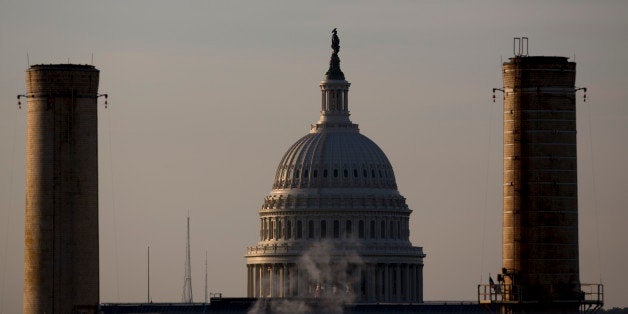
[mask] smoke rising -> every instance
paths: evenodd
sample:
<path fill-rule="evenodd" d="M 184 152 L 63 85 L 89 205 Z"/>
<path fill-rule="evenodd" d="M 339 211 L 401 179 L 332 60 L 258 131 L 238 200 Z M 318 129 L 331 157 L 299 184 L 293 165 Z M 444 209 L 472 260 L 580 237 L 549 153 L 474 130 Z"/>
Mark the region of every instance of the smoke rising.
<path fill-rule="evenodd" d="M 305 287 L 305 291 L 299 291 L 300 298 L 260 298 L 248 312 L 250 314 L 277 313 L 313 313 L 317 312 L 336 313 L 343 313 L 343 305 L 355 302 L 360 288 L 360 281 L 359 267 L 365 263 L 357 252 L 359 243 L 347 242 L 324 241 L 313 244 L 299 259 L 298 264 L 299 271 L 306 272 L 302 279 L 307 281 L 300 288 Z"/>

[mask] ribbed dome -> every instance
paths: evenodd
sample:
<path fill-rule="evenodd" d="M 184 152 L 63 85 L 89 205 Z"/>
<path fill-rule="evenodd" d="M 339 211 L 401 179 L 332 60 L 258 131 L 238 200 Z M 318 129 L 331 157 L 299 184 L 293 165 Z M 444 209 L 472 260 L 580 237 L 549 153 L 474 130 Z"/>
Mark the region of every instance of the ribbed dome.
<path fill-rule="evenodd" d="M 283 157 L 277 169 L 273 189 L 332 187 L 367 187 L 397 189 L 392 167 L 387 157 L 375 143 L 355 129 L 351 130 L 341 130 L 334 129 L 321 132 L 307 134 L 290 147 Z"/>

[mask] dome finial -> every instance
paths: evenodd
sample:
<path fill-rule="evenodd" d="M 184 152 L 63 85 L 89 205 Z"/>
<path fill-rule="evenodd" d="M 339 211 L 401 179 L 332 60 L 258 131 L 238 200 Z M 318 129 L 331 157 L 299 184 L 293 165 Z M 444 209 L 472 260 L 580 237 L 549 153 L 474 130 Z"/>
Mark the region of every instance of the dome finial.
<path fill-rule="evenodd" d="M 332 42 L 331 47 L 333 50 L 330 61 L 329 69 L 326 73 L 326 78 L 329 80 L 345 80 L 344 73 L 340 70 L 340 60 L 338 54 L 340 47 L 340 42 L 339 38 L 337 34 L 337 28 L 332 29 Z"/>

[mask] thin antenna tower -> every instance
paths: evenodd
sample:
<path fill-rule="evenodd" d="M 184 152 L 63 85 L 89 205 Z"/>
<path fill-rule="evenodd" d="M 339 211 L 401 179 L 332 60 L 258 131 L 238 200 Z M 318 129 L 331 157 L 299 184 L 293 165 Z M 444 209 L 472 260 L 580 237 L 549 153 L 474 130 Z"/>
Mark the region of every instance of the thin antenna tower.
<path fill-rule="evenodd" d="M 191 269 L 190 246 L 190 225 L 189 223 L 190 219 L 188 214 L 187 221 L 187 235 L 186 250 L 185 273 L 184 281 L 182 298 L 182 302 L 187 303 L 193 303 L 192 287 L 191 278 Z"/>
<path fill-rule="evenodd" d="M 148 246 L 147 249 L 147 302 L 150 303 L 151 303 L 150 290 L 150 246 Z"/>
<path fill-rule="evenodd" d="M 207 268 L 207 252 L 206 250 L 205 259 L 205 294 L 205 303 L 208 303 L 208 291 Z"/>

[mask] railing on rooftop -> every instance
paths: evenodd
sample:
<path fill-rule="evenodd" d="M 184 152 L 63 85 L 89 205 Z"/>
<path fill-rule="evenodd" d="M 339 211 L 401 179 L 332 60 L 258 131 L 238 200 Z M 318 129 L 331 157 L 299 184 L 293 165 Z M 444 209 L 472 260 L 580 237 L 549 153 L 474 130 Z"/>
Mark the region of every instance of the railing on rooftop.
<path fill-rule="evenodd" d="M 524 297 L 524 292 L 521 286 L 506 284 L 501 282 L 496 284 L 478 284 L 478 302 L 481 304 L 487 304 L 494 303 L 501 304 L 524 303 L 537 303 L 546 301 L 548 300 L 531 300 Z M 579 289 L 575 292 L 578 297 L 576 298 L 565 300 L 558 299 L 549 301 L 560 303 L 569 302 L 580 303 L 583 312 L 588 312 L 597 310 L 604 304 L 604 288 L 602 284 L 580 284 Z"/>
<path fill-rule="evenodd" d="M 521 294 L 521 290 L 518 286 L 514 286 L 510 284 L 500 283 L 496 284 L 478 284 L 478 301 L 480 304 L 495 303 L 518 303 L 522 299 Z"/>

